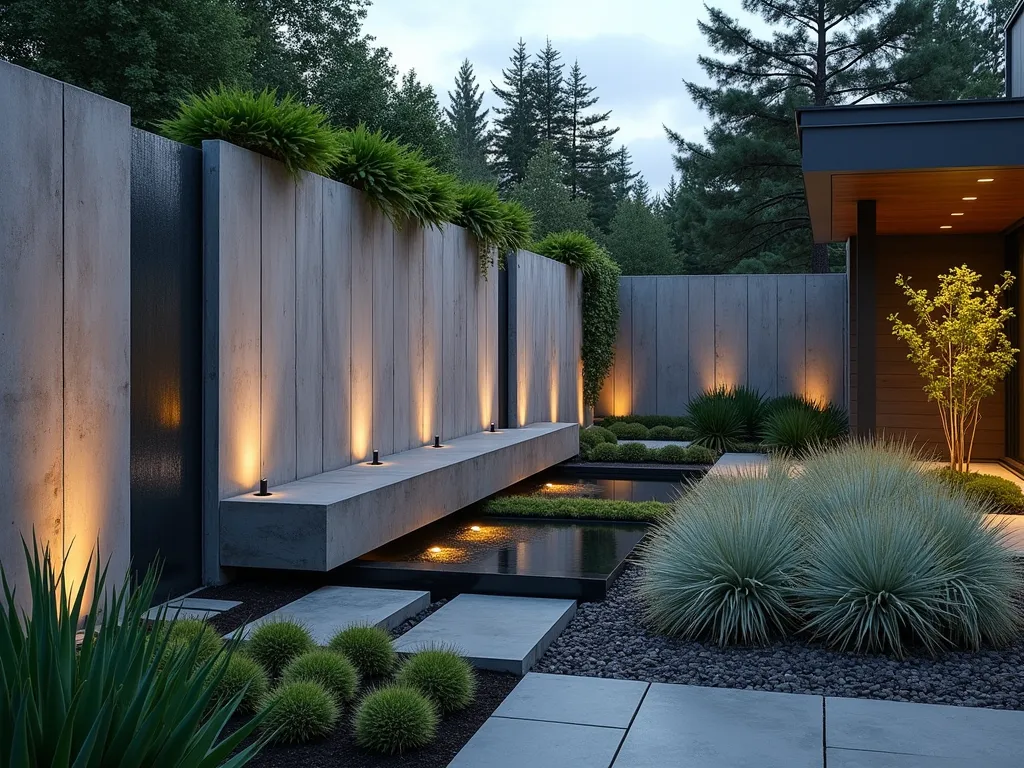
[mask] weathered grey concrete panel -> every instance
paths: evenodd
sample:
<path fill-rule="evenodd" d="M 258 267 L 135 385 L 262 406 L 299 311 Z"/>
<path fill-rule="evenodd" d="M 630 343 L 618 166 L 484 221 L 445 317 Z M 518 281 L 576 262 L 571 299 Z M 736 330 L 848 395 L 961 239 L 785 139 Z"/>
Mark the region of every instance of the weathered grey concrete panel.
<path fill-rule="evenodd" d="M 465 255 L 466 233 L 461 228 L 452 227 L 449 231 L 451 238 L 451 247 L 450 251 L 453 291 L 451 305 L 445 307 L 453 312 L 452 369 L 445 369 L 451 377 L 453 393 L 453 409 L 452 430 L 448 437 L 465 435 L 468 431 L 469 419 L 466 387 L 467 373 L 467 293 Z"/>
<path fill-rule="evenodd" d="M 340 468 L 351 463 L 351 422 L 350 418 L 351 370 L 351 343 L 352 223 L 356 192 L 346 185 L 326 179 L 322 182 L 324 195 L 323 248 L 324 281 L 323 286 L 323 361 L 324 369 L 323 392 L 324 419 L 323 430 L 323 463 L 325 471 Z"/>
<path fill-rule="evenodd" d="M 396 321 L 393 288 L 395 273 L 395 228 L 386 217 L 379 214 L 376 219 L 375 246 L 375 261 L 373 269 L 373 327 L 372 336 L 374 348 L 373 361 L 373 398 L 372 449 L 379 449 L 381 456 L 395 453 L 395 356 L 394 337 Z"/>
<path fill-rule="evenodd" d="M 778 308 L 777 275 L 749 275 L 747 295 L 747 384 L 770 398 L 777 395 L 778 357 L 777 316 Z"/>
<path fill-rule="evenodd" d="M 421 420 L 421 435 L 423 444 L 431 442 L 434 435 L 441 435 L 443 414 L 443 335 L 444 313 L 443 308 L 444 282 L 443 261 L 445 236 L 441 230 L 430 229 L 426 233 L 424 256 L 423 305 L 423 392 Z"/>
<path fill-rule="evenodd" d="M 846 342 L 847 336 L 845 314 L 838 309 L 845 306 L 846 286 L 845 275 L 807 275 L 806 280 L 806 356 L 805 395 L 813 400 L 821 402 L 831 401 L 842 404 L 846 403 L 845 383 L 846 379 Z"/>
<path fill-rule="evenodd" d="M 296 447 L 296 185 L 282 163 L 263 157 L 261 184 L 261 322 L 261 474 L 273 485 L 293 480 L 297 477 Z"/>
<path fill-rule="evenodd" d="M 439 433 L 443 441 L 456 435 L 458 429 L 457 406 L 458 401 L 457 392 L 462 392 L 462 379 L 457 368 L 456 299 L 457 292 L 456 279 L 457 248 L 460 237 L 459 232 L 453 226 L 446 226 L 444 231 L 442 255 L 442 292 L 439 310 L 440 316 L 442 355 L 441 378 L 442 405 L 440 422 L 441 428 Z"/>
<path fill-rule="evenodd" d="M 50 546 L 55 554 L 63 552 L 64 528 L 62 349 L 63 325 L 63 167 L 62 84 L 0 60 L 0 208 L 0 476 L 0 485 L 4 490 L 4 525 L 0 526 L 0 560 L 24 601 L 27 597 L 26 578 L 21 536 L 31 541 L 33 528 L 42 546 Z M 90 542 L 82 541 L 79 550 Z"/>
<path fill-rule="evenodd" d="M 747 373 L 747 275 L 722 275 L 715 277 L 715 380 L 716 386 L 734 387 L 746 383 Z"/>
<path fill-rule="evenodd" d="M 324 429 L 324 340 L 323 335 L 324 289 L 323 278 L 324 232 L 323 177 L 305 172 L 297 184 L 296 203 L 296 363 L 295 379 L 296 395 L 296 452 L 297 478 L 324 472 L 323 457 Z"/>
<path fill-rule="evenodd" d="M 632 286 L 632 359 L 633 413 L 650 414 L 656 413 L 658 408 L 657 397 L 658 362 L 657 353 L 657 277 L 635 277 L 631 280 Z"/>
<path fill-rule="evenodd" d="M 806 300 L 805 285 L 806 279 L 804 275 L 779 275 L 778 283 L 778 392 L 802 394 L 805 390 L 806 350 Z"/>
<path fill-rule="evenodd" d="M 479 355 L 479 341 L 481 334 L 478 313 L 478 306 L 485 280 L 480 273 L 475 245 L 468 233 L 463 231 L 462 267 L 463 281 L 466 286 L 466 374 L 465 381 L 466 403 L 466 422 L 463 435 L 480 429 Z"/>
<path fill-rule="evenodd" d="M 687 348 L 689 299 L 686 278 L 674 277 L 657 277 L 656 357 L 658 366 L 656 371 L 657 405 L 655 414 L 684 416 L 689 398 L 689 378 Z"/>
<path fill-rule="evenodd" d="M 351 456 L 353 463 L 369 459 L 372 450 L 373 388 L 373 330 L 374 310 L 373 271 L 376 258 L 376 235 L 380 213 L 373 209 L 362 193 L 353 192 L 352 243 L 353 243 L 350 293 L 351 307 L 351 389 L 350 394 Z"/>
<path fill-rule="evenodd" d="M 393 355 L 394 377 L 393 420 L 394 452 L 406 450 L 412 447 L 412 436 L 410 430 L 413 392 L 412 381 L 412 352 L 410 330 L 408 318 L 412 278 L 409 252 L 414 248 L 417 236 L 422 236 L 422 230 L 417 227 L 408 226 L 394 233 L 394 271 L 392 285 L 392 301 L 395 317 L 393 329 Z"/>
<path fill-rule="evenodd" d="M 715 278 L 711 276 L 693 276 L 688 283 L 689 320 L 688 355 L 689 381 L 689 395 L 691 399 L 702 392 L 715 386 Z"/>
<path fill-rule="evenodd" d="M 618 295 L 620 318 L 616 343 L 616 354 L 614 368 L 611 374 L 614 378 L 614 415 L 625 415 L 633 413 L 632 372 L 632 277 L 620 278 Z"/>
<path fill-rule="evenodd" d="M 129 107 L 71 86 L 64 86 L 64 459 L 64 549 L 71 548 L 67 563 L 72 573 L 81 571 L 98 541 L 101 559 L 108 562 L 115 579 L 127 571 L 130 557 L 130 118 Z"/>

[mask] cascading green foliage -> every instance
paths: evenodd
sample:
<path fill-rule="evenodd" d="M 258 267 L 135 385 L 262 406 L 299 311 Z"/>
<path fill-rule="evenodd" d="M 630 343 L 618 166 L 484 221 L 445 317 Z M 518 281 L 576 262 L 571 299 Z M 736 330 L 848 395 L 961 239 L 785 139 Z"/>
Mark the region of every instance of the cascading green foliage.
<path fill-rule="evenodd" d="M 552 233 L 531 247 L 534 252 L 580 269 L 583 274 L 582 319 L 582 351 L 584 403 L 589 406 L 596 406 L 601 389 L 614 361 L 615 343 L 619 321 L 618 286 L 621 270 L 602 248 L 583 233 L 571 232 Z"/>
<path fill-rule="evenodd" d="M 452 222 L 470 231 L 478 243 L 481 273 L 486 276 L 497 252 L 499 267 L 504 267 L 505 254 L 524 248 L 532 230 L 532 215 L 518 202 L 505 202 L 501 200 L 495 187 L 481 183 L 465 183 L 456 190 L 456 212 Z"/>
<path fill-rule="evenodd" d="M 900 657 L 916 646 L 934 654 L 953 647 L 975 650 L 984 644 L 1003 645 L 1017 636 L 1022 622 L 1015 598 L 1022 585 L 1002 526 L 986 522 L 988 507 L 943 485 L 935 476 L 921 470 L 918 453 L 903 444 L 854 441 L 834 449 L 815 448 L 810 452 L 796 481 L 804 525 L 808 565 L 801 579 L 800 604 L 812 634 L 836 649 L 891 653 Z"/>
<path fill-rule="evenodd" d="M 279 99 L 275 91 L 265 90 L 259 93 L 232 87 L 221 86 L 192 96 L 181 102 L 178 115 L 159 124 L 159 130 L 165 137 L 200 148 L 203 140 L 220 139 L 281 161 L 293 175 L 303 170 L 325 175 L 329 173 L 341 155 L 341 144 L 338 133 L 328 124 L 326 116 L 319 108 L 303 104 L 289 95 Z"/>
<path fill-rule="evenodd" d="M 0 734 L 0 765 L 56 767 L 116 765 L 122 768 L 234 768 L 245 765 L 265 745 L 263 738 L 241 747 L 261 722 L 261 716 L 244 723 L 227 738 L 220 739 L 223 728 L 243 700 L 244 690 L 224 701 L 216 694 L 231 658 L 231 649 L 218 651 L 204 662 L 198 662 L 202 640 L 198 633 L 189 644 L 169 643 L 170 628 L 162 620 L 150 631 L 146 618 L 158 581 L 158 571 L 151 567 L 136 589 L 128 576 L 117 590 L 107 585 L 107 569 L 87 567 L 74 594 L 67 593 L 67 580 L 57 573 L 49 552 L 33 542 L 32 552 L 25 546 L 31 602 L 22 615 L 1 564 L 0 573 L 5 603 L 0 613 Z M 88 612 L 83 610 L 87 593 L 97 596 Z M 80 648 L 76 648 L 76 629 L 84 627 Z M 122 618 L 99 625 L 100 615 Z"/>
<path fill-rule="evenodd" d="M 641 590 L 647 620 L 659 631 L 688 638 L 711 640 L 720 644 L 763 644 L 796 628 L 800 616 L 794 606 L 796 582 L 803 564 L 803 553 L 793 544 L 799 539 L 799 519 L 794 510 L 794 491 L 785 469 L 774 464 L 765 475 L 752 473 L 735 476 L 708 476 L 677 501 L 674 510 L 642 548 L 640 558 L 644 569 Z"/>
<path fill-rule="evenodd" d="M 354 129 L 340 132 L 340 155 L 329 173 L 333 178 L 364 192 L 369 202 L 381 211 L 397 226 L 427 206 L 425 186 L 428 182 L 425 174 L 417 176 L 424 168 L 421 160 L 399 143 L 390 139 L 380 131 L 371 131 L 362 124 Z"/>
<path fill-rule="evenodd" d="M 405 167 L 409 181 L 411 205 L 407 215 L 420 226 L 440 228 L 444 223 L 452 221 L 456 215 L 458 182 L 453 176 L 437 171 L 417 150 L 408 150 Z"/>

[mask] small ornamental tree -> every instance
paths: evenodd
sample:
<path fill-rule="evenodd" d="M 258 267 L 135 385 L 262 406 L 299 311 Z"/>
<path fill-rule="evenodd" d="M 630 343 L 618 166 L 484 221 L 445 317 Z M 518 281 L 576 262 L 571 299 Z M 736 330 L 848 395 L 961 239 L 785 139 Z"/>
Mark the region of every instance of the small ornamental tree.
<path fill-rule="evenodd" d="M 1014 316 L 1013 309 L 1000 307 L 1000 297 L 1015 281 L 1008 270 L 990 292 L 978 287 L 981 276 L 965 265 L 949 269 L 949 274 L 939 275 L 939 289 L 931 299 L 926 290 L 913 290 L 908 279 L 898 274 L 895 285 L 903 289 L 916 320 L 916 326 L 901 320 L 896 313 L 889 316 L 894 335 L 906 343 L 910 349 L 907 358 L 915 364 L 925 381 L 924 389 L 929 399 L 937 403 L 945 437 L 949 449 L 951 469 L 958 472 L 969 471 L 971 455 L 982 400 L 994 393 L 996 383 L 1004 378 L 1014 363 L 1018 350 L 1012 346 L 1004 331 L 1005 323 Z"/>

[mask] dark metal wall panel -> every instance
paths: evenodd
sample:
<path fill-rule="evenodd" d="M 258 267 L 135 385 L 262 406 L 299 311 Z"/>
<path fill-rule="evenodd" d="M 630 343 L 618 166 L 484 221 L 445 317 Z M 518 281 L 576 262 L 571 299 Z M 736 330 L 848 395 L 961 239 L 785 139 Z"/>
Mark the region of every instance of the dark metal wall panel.
<path fill-rule="evenodd" d="M 135 568 L 142 570 L 159 554 L 165 563 L 159 595 L 177 595 L 201 585 L 201 479 L 202 233 L 202 152 L 134 128 L 132 133 L 131 202 L 131 551 Z"/>

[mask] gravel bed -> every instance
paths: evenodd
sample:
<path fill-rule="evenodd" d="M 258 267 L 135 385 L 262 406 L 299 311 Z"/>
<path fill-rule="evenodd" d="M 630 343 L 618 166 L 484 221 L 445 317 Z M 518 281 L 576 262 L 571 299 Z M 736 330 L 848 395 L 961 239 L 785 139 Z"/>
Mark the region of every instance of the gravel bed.
<path fill-rule="evenodd" d="M 1009 648 L 971 653 L 949 653 L 937 658 L 915 657 L 900 661 L 890 657 L 837 653 L 796 641 L 785 641 L 766 648 L 720 648 L 715 645 L 669 638 L 646 629 L 641 620 L 638 600 L 635 593 L 641 574 L 639 566 L 629 564 L 602 602 L 580 604 L 572 622 L 552 645 L 532 671 L 539 672 L 833 696 L 1008 709 L 1024 709 L 1024 642 L 1020 641 Z"/>

